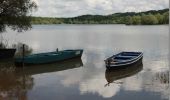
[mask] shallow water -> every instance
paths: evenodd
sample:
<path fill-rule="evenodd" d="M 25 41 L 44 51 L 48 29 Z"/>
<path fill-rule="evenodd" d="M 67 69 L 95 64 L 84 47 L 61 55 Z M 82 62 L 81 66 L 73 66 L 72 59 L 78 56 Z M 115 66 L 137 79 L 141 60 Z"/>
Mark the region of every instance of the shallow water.
<path fill-rule="evenodd" d="M 23 69 L 19 68 L 15 68 L 12 60 L 2 61 L 0 63 L 0 99 L 5 100 L 11 99 L 28 100 L 54 100 L 58 99 L 63 100 L 69 99 L 72 100 L 76 99 L 87 100 L 100 100 L 104 99 L 127 100 L 168 100 L 169 92 L 169 69 L 168 65 L 169 41 L 169 34 L 168 26 L 164 25 L 148 26 L 136 26 L 114 25 L 35 25 L 32 30 L 23 33 L 19 33 L 9 30 L 2 36 L 7 40 L 9 45 L 13 43 L 21 42 L 26 44 L 32 48 L 34 53 L 53 51 L 59 48 L 59 50 L 68 49 L 75 49 L 80 48 L 84 49 L 81 59 L 74 59 L 64 62 L 45 65 L 41 65 L 34 67 L 26 67 Z M 128 69 L 110 71 L 106 71 L 104 63 L 104 59 L 112 55 L 122 51 L 141 51 L 144 53 L 143 62 L 142 66 L 128 68 Z"/>

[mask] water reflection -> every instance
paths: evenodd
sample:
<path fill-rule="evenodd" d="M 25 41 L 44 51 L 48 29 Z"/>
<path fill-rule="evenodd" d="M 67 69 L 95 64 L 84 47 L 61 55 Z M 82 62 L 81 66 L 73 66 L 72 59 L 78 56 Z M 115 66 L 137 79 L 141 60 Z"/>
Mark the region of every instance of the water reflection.
<path fill-rule="evenodd" d="M 13 99 L 22 100 L 27 100 L 27 94 L 28 90 L 31 90 L 33 86 L 33 78 L 29 75 L 25 75 L 23 72 L 21 76 L 16 75 L 15 68 L 16 67 L 1 67 L 0 70 L 0 99 L 3 100 L 15 100 Z"/>
<path fill-rule="evenodd" d="M 146 56 L 144 56 L 144 59 L 143 64 L 132 66 L 129 67 L 124 69 L 110 70 L 106 70 L 104 68 L 104 63 L 101 63 L 101 58 L 104 56 L 99 56 L 98 52 L 90 53 L 89 52 L 84 54 L 89 57 L 84 59 L 86 59 L 86 63 L 84 64 L 85 68 L 83 72 L 83 77 L 80 82 L 79 85 L 80 93 L 81 95 L 96 96 L 96 95 L 100 97 L 110 99 L 108 98 L 113 98 L 124 99 L 120 97 L 128 98 L 132 96 L 132 94 L 146 95 L 146 99 L 153 98 L 157 98 L 154 100 L 157 100 L 168 99 L 169 79 L 168 74 L 169 76 L 169 69 L 167 65 L 168 61 L 165 60 L 167 59 L 162 59 L 154 61 Z M 95 58 L 93 60 L 88 58 L 91 58 L 91 56 Z M 96 53 L 96 57 L 92 56 Z M 109 82 L 109 86 L 105 84 Z M 156 79 L 158 80 L 156 81 L 152 81 Z M 105 73 L 103 71 L 105 70 Z M 134 98 L 136 97 L 131 97 Z"/>
<path fill-rule="evenodd" d="M 76 58 L 72 59 L 60 62 L 48 64 L 36 65 L 28 66 L 24 66 L 24 68 L 18 68 L 16 70 L 19 75 L 20 73 L 18 72 L 20 72 L 24 69 L 24 74 L 33 75 L 37 74 L 46 73 L 61 71 L 75 68 L 82 67 L 83 65 L 81 58 Z"/>
<path fill-rule="evenodd" d="M 114 83 L 114 81 L 128 77 L 129 77 L 136 74 L 142 70 L 143 66 L 142 62 L 137 63 L 139 64 L 135 64 L 131 66 L 125 67 L 127 68 L 115 69 L 106 69 L 105 73 L 105 77 L 108 83 L 104 86 L 109 86 L 110 83 Z"/>
<path fill-rule="evenodd" d="M 41 65 L 38 65 L 26 67 L 26 66 L 23 68 L 18 68 L 14 66 L 13 59 L 1 61 L 0 64 L 0 100 L 15 100 L 13 99 L 22 100 L 28 100 L 27 94 L 28 96 L 28 91 L 32 90 L 32 89 L 34 86 L 34 77 L 31 76 L 34 75 L 38 74 L 54 72 L 66 70 L 76 68 L 83 66 L 83 64 L 81 58 L 74 58 L 76 59 L 72 59 L 65 61 L 57 63 Z"/>
<path fill-rule="evenodd" d="M 24 72 L 31 76 L 33 79 L 33 89 L 29 90 L 28 97 L 29 100 L 39 100 L 68 99 L 72 100 L 79 99 L 84 100 L 88 99 L 97 100 L 107 99 L 124 100 L 134 100 L 138 99 L 145 100 L 157 100 L 168 99 L 169 95 L 169 77 L 168 79 L 169 72 L 168 63 L 169 61 L 167 56 L 169 51 L 168 44 L 169 46 L 168 30 L 169 32 L 168 26 L 135 26 L 113 25 L 35 25 L 31 31 L 26 32 L 22 34 L 19 34 L 10 30 L 6 33 L 4 37 L 10 40 L 10 44 L 17 42 L 22 42 L 29 45 L 33 49 L 33 53 L 38 53 L 52 51 L 56 50 L 57 47 L 59 50 L 66 49 L 84 48 L 84 52 L 82 56 L 83 63 L 83 67 L 74 68 L 73 70 L 58 71 L 52 67 L 51 70 L 44 68 L 40 72 L 41 68 L 37 66 L 37 69 L 33 70 L 35 68 L 24 67 Z M 121 73 L 121 75 L 118 74 L 110 76 L 109 82 L 113 82 L 109 86 L 105 86 L 108 82 L 105 77 L 106 71 L 103 59 L 105 59 L 114 53 L 122 52 L 120 51 L 142 51 L 144 54 L 143 62 L 143 66 L 142 70 L 138 67 L 131 68 L 135 72 L 131 72 L 127 70 Z M 20 71 L 16 72 L 21 76 Z M 129 73 L 128 77 L 124 76 Z M 8 64 L 4 65 L 8 67 Z M 114 74 L 117 72 L 113 71 Z"/>
<path fill-rule="evenodd" d="M 123 80 L 123 89 L 126 91 L 131 91 L 139 93 L 139 92 L 144 91 L 146 91 L 142 93 L 148 93 L 152 92 L 153 94 L 153 98 L 155 94 L 160 93 L 161 95 L 161 99 L 157 98 L 158 100 L 163 99 L 168 99 L 169 95 L 169 68 L 166 66 L 163 65 L 167 63 L 169 62 L 163 61 L 150 61 L 150 63 L 146 62 L 148 63 L 145 62 L 144 68 L 140 73 L 136 75 Z M 161 63 L 165 63 L 163 64 Z"/>
<path fill-rule="evenodd" d="M 146 79 L 144 83 L 143 82 L 143 86 L 145 90 L 150 92 L 161 93 L 161 98 L 164 99 L 168 99 L 169 95 L 169 70 L 160 70 L 156 72 L 152 71 L 148 71 L 144 72 L 142 77 L 146 77 L 145 79 Z M 150 77 L 146 76 L 149 75 L 150 75 Z M 142 79 L 144 80 L 144 78 Z"/>
<path fill-rule="evenodd" d="M 14 64 L 14 59 L 10 58 L 8 59 L 1 59 L 0 62 L 0 69 L 3 68 L 8 68 L 16 66 Z"/>

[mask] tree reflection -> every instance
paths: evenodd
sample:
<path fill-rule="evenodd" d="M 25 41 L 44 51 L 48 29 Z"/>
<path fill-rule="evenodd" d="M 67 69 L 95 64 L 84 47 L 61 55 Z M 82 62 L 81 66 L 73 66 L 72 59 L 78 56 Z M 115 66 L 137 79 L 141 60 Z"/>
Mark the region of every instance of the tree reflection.
<path fill-rule="evenodd" d="M 26 100 L 28 99 L 27 96 L 28 91 L 32 89 L 34 85 L 34 78 L 31 76 L 33 75 L 45 73 L 55 72 L 60 71 L 68 70 L 76 68 L 82 67 L 83 65 L 81 58 L 76 58 L 68 60 L 62 62 L 58 62 L 49 64 L 42 65 L 38 65 L 20 68 L 14 67 L 13 59 L 6 61 L 8 60 L 1 61 L 0 64 L 0 100 Z"/>
<path fill-rule="evenodd" d="M 15 100 L 13 99 L 22 100 L 27 100 L 27 91 L 31 89 L 32 89 L 33 85 L 33 79 L 32 77 L 28 75 L 24 75 L 24 73 L 21 75 L 20 76 L 16 74 L 15 69 L 15 67 L 1 67 L 0 70 L 0 100 Z M 1 64 L 0 62 L 1 66 L 3 66 L 2 63 Z"/>

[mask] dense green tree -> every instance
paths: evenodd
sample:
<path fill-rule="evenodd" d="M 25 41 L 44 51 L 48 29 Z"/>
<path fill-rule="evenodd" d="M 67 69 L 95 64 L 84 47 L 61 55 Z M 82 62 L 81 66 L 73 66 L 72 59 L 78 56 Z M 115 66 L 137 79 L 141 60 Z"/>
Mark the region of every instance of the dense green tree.
<path fill-rule="evenodd" d="M 141 17 L 139 16 L 133 16 L 132 19 L 132 24 L 138 25 L 136 24 L 141 24 Z"/>
<path fill-rule="evenodd" d="M 163 23 L 168 24 L 169 24 L 169 12 L 166 12 L 162 15 L 164 16 L 163 21 Z"/>
<path fill-rule="evenodd" d="M 157 19 L 154 15 L 150 14 L 146 15 L 143 14 L 141 17 L 141 23 L 145 25 L 151 25 L 158 24 L 158 20 Z"/>
<path fill-rule="evenodd" d="M 158 24 L 163 24 L 163 22 L 164 16 L 159 13 L 154 16 L 157 18 L 158 22 Z"/>
<path fill-rule="evenodd" d="M 125 22 L 125 24 L 129 25 L 133 24 L 133 21 L 131 16 L 127 16 L 125 19 L 126 24 Z"/>
<path fill-rule="evenodd" d="M 33 11 L 33 9 L 37 8 L 36 4 L 34 4 L 36 3 L 30 0 L 1 0 L 0 3 L 0 33 L 5 31 L 6 29 L 6 27 L 10 27 L 11 29 L 20 31 L 25 30 L 27 30 L 31 28 L 31 22 L 30 24 L 31 18 L 29 13 Z"/>

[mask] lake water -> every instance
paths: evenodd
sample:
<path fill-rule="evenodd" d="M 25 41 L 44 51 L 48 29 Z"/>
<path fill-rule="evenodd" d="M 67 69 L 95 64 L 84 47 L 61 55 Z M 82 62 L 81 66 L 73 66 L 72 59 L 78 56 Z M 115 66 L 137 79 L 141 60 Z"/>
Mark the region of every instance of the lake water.
<path fill-rule="evenodd" d="M 46 52 L 51 51 L 55 51 L 57 47 L 59 50 L 70 49 L 84 49 L 81 59 L 74 59 L 67 61 L 59 63 L 44 65 L 33 67 L 26 67 L 22 69 L 15 68 L 12 61 L 6 61 L 0 62 L 0 100 L 58 100 L 56 99 L 63 100 L 104 100 L 102 99 L 112 100 L 168 100 L 169 96 L 169 62 L 168 58 L 169 50 L 169 29 L 167 25 L 145 26 L 137 26 L 115 25 L 35 25 L 30 31 L 19 33 L 8 30 L 3 36 L 5 40 L 7 40 L 9 45 L 15 43 L 25 43 L 33 49 L 33 53 Z M 136 67 L 122 70 L 112 71 L 106 71 L 104 60 L 108 57 L 112 55 L 122 51 L 141 51 L 144 53 L 143 62 L 143 66 Z"/>

